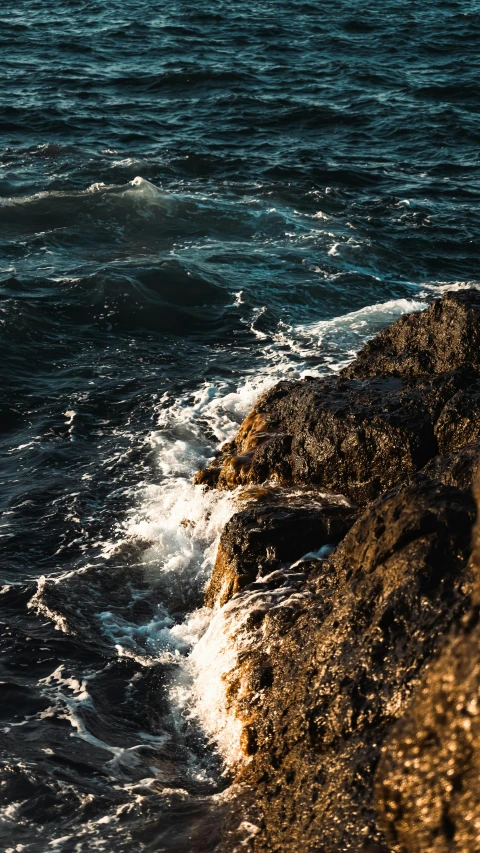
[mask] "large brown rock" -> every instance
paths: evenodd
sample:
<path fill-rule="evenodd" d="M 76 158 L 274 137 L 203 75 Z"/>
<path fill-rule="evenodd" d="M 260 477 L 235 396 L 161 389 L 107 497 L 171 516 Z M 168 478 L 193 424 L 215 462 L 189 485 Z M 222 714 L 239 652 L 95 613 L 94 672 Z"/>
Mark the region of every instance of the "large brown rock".
<path fill-rule="evenodd" d="M 477 521 L 472 560 L 475 581 L 474 604 L 470 612 L 455 628 L 417 690 L 413 703 L 399 722 L 383 748 L 383 754 L 377 775 L 376 795 L 377 807 L 385 833 L 398 850 L 410 853 L 472 853 L 480 849 L 480 565 L 479 525 Z M 480 482 L 477 478 L 477 503 L 480 496 Z"/>
<path fill-rule="evenodd" d="M 384 844 L 377 826 L 373 802 L 373 779 L 383 740 L 405 708 L 425 668 L 452 622 L 463 614 L 468 606 L 471 579 L 469 567 L 470 535 L 475 509 L 470 491 L 437 483 L 420 474 L 411 483 L 394 489 L 367 509 L 352 527 L 329 560 L 307 561 L 296 566 L 294 579 L 280 571 L 268 579 L 268 592 L 295 582 L 292 593 L 275 606 L 259 603 L 248 627 L 250 633 L 249 652 L 242 654 L 236 669 L 227 678 L 228 701 L 245 724 L 243 744 L 249 761 L 238 779 L 255 791 L 256 804 L 263 814 L 262 824 L 252 843 L 254 851 L 305 853 L 362 850 L 366 841 Z M 261 578 L 234 598 L 262 589 Z"/>
<path fill-rule="evenodd" d="M 445 453 L 480 439 L 479 419 L 475 417 L 480 399 L 480 293 L 475 290 L 449 294 L 422 313 L 404 316 L 366 345 L 357 358 L 338 378 L 282 382 L 262 396 L 241 426 L 234 440 L 225 445 L 209 467 L 197 474 L 196 483 L 224 489 L 275 481 L 285 484 L 314 484 L 346 495 L 357 503 L 366 503 L 396 484 L 405 480 L 440 452 Z"/>
<path fill-rule="evenodd" d="M 420 469 L 438 453 L 435 424 L 449 400 L 475 378 L 470 370 L 459 369 L 454 372 L 406 383 L 400 378 L 357 380 L 315 380 L 281 383 L 261 398 L 242 425 L 234 441 L 223 448 L 221 454 L 206 471 L 197 474 L 197 482 L 228 489 L 273 480 L 281 483 L 312 484 L 342 493 L 357 503 L 366 503 Z"/>

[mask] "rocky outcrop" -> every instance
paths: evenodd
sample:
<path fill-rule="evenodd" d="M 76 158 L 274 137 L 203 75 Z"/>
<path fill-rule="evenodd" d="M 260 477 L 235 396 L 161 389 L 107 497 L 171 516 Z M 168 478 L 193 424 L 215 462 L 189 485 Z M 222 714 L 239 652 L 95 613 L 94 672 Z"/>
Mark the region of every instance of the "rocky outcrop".
<path fill-rule="evenodd" d="M 373 777 L 384 737 L 404 709 L 421 676 L 425 666 L 453 622 L 467 609 L 472 580 L 469 566 L 470 532 L 475 510 L 470 491 L 446 486 L 418 474 L 413 481 L 386 494 L 360 516 L 329 560 L 308 560 L 295 566 L 297 583 L 291 595 L 282 598 L 281 606 L 259 608 L 249 628 L 252 639 L 249 653 L 242 656 L 236 672 L 227 679 L 230 701 L 245 724 L 244 749 L 251 759 L 239 777 L 262 803 L 263 821 L 253 849 L 261 851 L 328 851 L 358 850 L 365 839 L 382 843 L 382 835 L 377 826 L 373 798 Z M 280 572 L 270 583 L 269 593 L 292 581 Z M 260 593 L 261 579 L 255 586 Z"/>
<path fill-rule="evenodd" d="M 480 361 L 478 343 L 480 320 L 480 293 L 471 291 L 449 295 L 422 313 L 403 317 L 364 348 L 354 363 L 337 378 L 282 382 L 262 396 L 241 426 L 234 441 L 226 444 L 208 468 L 198 473 L 196 483 L 226 489 L 272 481 L 284 484 L 312 484 L 344 494 L 357 503 L 364 504 L 419 470 L 440 452 L 445 453 L 480 439 L 476 418 L 472 417 L 480 400 Z"/>
<path fill-rule="evenodd" d="M 472 563 L 475 584 L 473 606 L 448 637 L 437 659 L 429 669 L 417 691 L 412 705 L 401 719 L 384 745 L 382 758 L 377 775 L 376 794 L 377 806 L 386 836 L 396 848 L 409 853 L 471 853 L 480 849 L 480 557 L 479 526 L 477 522 Z M 476 479 L 477 504 L 480 497 L 480 479 Z"/>
<path fill-rule="evenodd" d="M 247 506 L 227 523 L 222 533 L 215 564 L 205 597 L 208 605 L 216 603 L 223 605 L 236 593 L 248 584 L 277 570 L 284 564 L 291 564 L 309 552 L 317 551 L 323 547 L 328 553 L 343 537 L 353 522 L 355 508 L 341 496 L 304 489 L 288 490 L 270 487 L 247 492 Z"/>
<path fill-rule="evenodd" d="M 471 371 L 460 369 L 454 372 L 433 377 L 421 377 L 410 383 L 396 377 L 361 380 L 331 379 L 281 383 L 261 398 L 240 429 L 235 441 L 223 448 L 221 456 L 207 470 L 197 474 L 197 482 L 227 488 L 275 481 L 284 484 L 313 484 L 345 494 L 354 501 L 364 504 L 423 467 L 439 450 L 434 428 L 450 399 L 477 378 Z M 446 450 L 450 441 L 447 436 L 443 443 Z"/>
<path fill-rule="evenodd" d="M 404 317 L 373 340 L 338 378 L 281 383 L 260 399 L 234 439 L 196 480 L 212 488 L 261 485 L 262 501 L 251 501 L 226 525 L 206 599 L 228 623 L 230 649 L 238 650 L 219 677 L 226 696 L 225 709 L 239 724 L 242 758 L 235 767 L 246 814 L 255 813 L 255 833 L 241 848 L 261 853 L 313 853 L 430 851 L 463 853 L 480 849 L 480 751 L 480 596 L 474 584 L 480 557 L 471 558 L 471 541 L 476 509 L 471 486 L 480 458 L 480 293 L 450 293 L 421 314 Z M 339 543 L 328 557 L 306 553 Z"/>

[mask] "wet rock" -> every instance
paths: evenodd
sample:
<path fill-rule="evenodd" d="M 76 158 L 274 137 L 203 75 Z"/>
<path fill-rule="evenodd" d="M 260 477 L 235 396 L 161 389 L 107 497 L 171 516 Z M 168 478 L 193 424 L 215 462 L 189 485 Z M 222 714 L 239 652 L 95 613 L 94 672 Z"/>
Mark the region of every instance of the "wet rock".
<path fill-rule="evenodd" d="M 477 289 L 455 292 L 447 292 L 441 300 L 435 302 L 424 312 L 404 315 L 380 333 L 362 349 L 352 364 L 343 371 L 344 376 L 350 378 L 363 378 L 375 376 L 397 376 L 408 378 L 429 374 L 446 372 L 463 365 L 480 366 L 480 293 Z"/>
<path fill-rule="evenodd" d="M 207 469 L 200 470 L 195 477 L 195 483 L 224 489 L 235 488 L 239 485 L 259 484 L 271 480 L 283 481 L 287 482 L 291 480 L 291 467 L 289 459 L 291 437 L 281 430 L 282 414 L 276 411 L 276 404 L 288 394 L 295 383 L 284 382 L 277 385 L 262 396 L 241 425 L 234 440 L 223 445 L 220 452 Z"/>
<path fill-rule="evenodd" d="M 277 570 L 282 563 L 292 563 L 311 551 L 315 551 L 324 546 L 337 544 L 343 537 L 353 522 L 355 508 L 342 496 L 317 492 L 307 489 L 287 490 L 270 488 L 254 494 L 246 508 L 232 517 L 223 530 L 216 561 L 205 598 L 206 604 L 211 606 L 216 603 L 223 605 L 236 593 L 246 585 Z"/>
<path fill-rule="evenodd" d="M 223 490 L 274 482 L 279 496 L 294 488 L 341 493 L 362 507 L 354 518 L 332 515 L 340 542 L 328 559 L 303 559 L 288 568 L 288 563 L 320 545 L 319 530 L 326 544 L 335 536 L 326 526 L 325 505 L 268 503 L 247 505 L 226 527 L 208 594 L 210 601 L 228 601 L 212 619 L 212 632 L 223 662 L 218 673 L 218 696 L 224 691 L 223 717 L 235 722 L 222 736 L 237 773 L 239 811 L 254 791 L 256 830 L 248 842 L 253 853 L 402 853 L 466 853 L 480 848 L 480 526 L 474 533 L 474 556 L 471 560 L 472 529 L 476 511 L 471 485 L 480 457 L 480 292 L 450 293 L 422 313 L 404 317 L 372 341 L 339 377 L 280 383 L 260 399 L 234 438 L 196 481 Z M 219 669 L 213 661 L 210 677 Z M 235 831 L 229 837 L 235 850 Z"/>
<path fill-rule="evenodd" d="M 480 293 L 475 290 L 448 294 L 423 312 L 404 316 L 365 346 L 353 363 L 337 378 L 282 382 L 262 396 L 241 426 L 234 440 L 225 445 L 209 467 L 197 474 L 196 483 L 224 489 L 273 481 L 285 484 L 314 484 L 346 495 L 357 503 L 366 503 L 407 478 L 440 452 L 445 453 L 480 439 L 479 419 L 475 416 L 480 400 Z"/>
<path fill-rule="evenodd" d="M 254 842 L 254 851 L 317 851 L 362 850 L 365 842 L 384 846 L 384 840 L 377 826 L 373 802 L 373 779 L 383 740 L 404 709 L 425 668 L 452 622 L 463 614 L 468 606 L 471 578 L 469 567 L 470 535 L 475 509 L 471 492 L 438 483 L 420 474 L 409 484 L 396 488 L 374 503 L 357 520 L 329 560 L 310 560 L 295 567 L 306 576 L 303 584 L 281 599 L 281 606 L 270 606 L 249 632 L 248 654 L 240 655 L 234 675 L 227 675 L 230 705 L 248 728 L 248 761 L 238 779 L 256 792 L 257 805 L 261 804 L 263 822 Z M 262 689 L 248 681 L 258 659 L 270 674 Z M 262 579 L 238 595 L 246 595 L 262 585 Z"/>
<path fill-rule="evenodd" d="M 311 484 L 343 493 L 355 502 L 365 503 L 406 478 L 425 465 L 439 451 L 434 426 L 448 402 L 472 377 L 471 372 L 460 369 L 448 374 L 421 379 L 409 384 L 397 378 L 358 380 L 312 380 L 279 384 L 261 398 L 241 427 L 234 441 L 228 444 L 209 469 L 197 475 L 197 482 L 228 489 L 271 480 L 284 483 Z"/>
<path fill-rule="evenodd" d="M 421 472 L 431 479 L 436 480 L 445 485 L 452 485 L 464 490 L 471 490 L 475 476 L 480 464 L 480 443 L 475 443 L 466 446 L 455 452 L 447 455 L 440 455 L 433 458 Z"/>
<path fill-rule="evenodd" d="M 414 701 L 384 746 L 382 759 L 377 774 L 376 797 L 378 811 L 386 834 L 399 850 L 411 853 L 472 853 L 480 848 L 480 565 L 479 526 L 477 521 L 472 559 L 475 578 L 474 605 L 468 614 L 453 631 L 416 692 Z M 477 479 L 476 494 L 478 503 L 480 483 Z"/>
<path fill-rule="evenodd" d="M 458 391 L 446 404 L 435 426 L 435 431 L 440 453 L 457 450 L 465 445 L 480 441 L 480 381 L 476 380 L 470 385 Z"/>

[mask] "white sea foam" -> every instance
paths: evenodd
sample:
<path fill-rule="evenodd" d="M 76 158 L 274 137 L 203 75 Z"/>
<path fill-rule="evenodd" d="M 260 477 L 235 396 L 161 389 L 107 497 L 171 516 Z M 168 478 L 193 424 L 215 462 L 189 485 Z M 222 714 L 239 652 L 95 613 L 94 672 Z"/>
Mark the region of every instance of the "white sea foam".
<path fill-rule="evenodd" d="M 158 200 L 161 199 L 168 199 L 170 196 L 152 183 L 141 177 L 137 176 L 129 183 L 128 188 L 133 187 L 137 195 L 141 194 L 145 198 Z"/>
<path fill-rule="evenodd" d="M 451 291 L 457 291 L 476 289 L 480 289 L 480 282 L 473 280 L 469 280 L 467 281 L 443 282 L 439 281 L 434 283 L 425 283 L 421 286 L 422 288 L 419 296 L 430 296 L 436 293 L 440 295 L 440 296 L 446 292 Z"/>
<path fill-rule="evenodd" d="M 247 760 L 241 746 L 241 737 L 245 722 L 239 716 L 239 703 L 242 698 L 249 698 L 250 683 L 242 684 L 241 665 L 250 654 L 262 647 L 268 652 L 262 626 L 253 629 L 250 617 L 255 612 L 279 609 L 305 596 L 296 589 L 295 579 L 300 576 L 286 571 L 276 571 L 258 581 L 254 586 L 238 593 L 225 605 L 207 613 L 208 627 L 194 646 L 185 666 L 193 681 L 178 683 L 172 692 L 174 698 L 183 709 L 185 715 L 196 717 L 219 750 L 228 766 L 236 766 Z M 270 588 L 273 581 L 279 584 L 277 588 Z M 235 691 L 227 689 L 236 684 Z"/>
<path fill-rule="evenodd" d="M 283 323 L 265 344 L 263 370 L 236 387 L 223 383 L 216 385 L 205 383 L 186 399 L 171 399 L 166 394 L 159 402 L 157 429 L 147 438 L 157 458 L 159 483 L 138 488 L 134 507 L 109 548 L 114 549 L 123 538 L 146 540 L 152 544 L 142 556 L 142 563 L 153 576 L 171 580 L 172 588 L 179 584 L 197 588 L 198 595 L 211 573 L 222 529 L 237 507 L 237 492 L 206 491 L 192 482 L 194 473 L 211 459 L 215 447 L 232 438 L 242 420 L 262 392 L 282 378 L 332 373 L 350 361 L 365 341 L 403 313 L 422 310 L 428 304 L 418 299 L 398 299 L 376 304 L 337 318 L 293 327 Z M 146 625 L 140 627 L 113 613 L 102 613 L 102 629 L 115 641 L 119 655 L 130 655 L 145 664 L 161 659 L 179 662 L 176 684 L 172 687 L 180 724 L 184 716 L 197 718 L 228 764 L 237 763 L 241 756 L 240 741 L 242 725 L 225 693 L 228 674 L 238 667 L 238 656 L 247 650 L 253 634 L 246 628 L 249 612 L 259 606 L 278 606 L 293 592 L 283 589 L 274 593 L 262 591 L 236 597 L 223 608 L 214 612 L 204 608 L 191 613 L 182 624 L 174 624 L 166 610 L 161 611 Z M 324 354 L 323 361 L 311 366 L 311 353 Z"/>
<path fill-rule="evenodd" d="M 163 205 L 176 200 L 173 195 L 165 192 L 160 188 L 142 177 L 138 176 L 131 181 L 124 185 L 114 184 L 107 184 L 101 181 L 92 183 L 86 189 L 73 192 L 63 191 L 43 191 L 26 196 L 17 196 L 5 198 L 0 197 L 0 206 L 8 207 L 48 201 L 57 200 L 61 202 L 76 199 L 80 200 L 84 197 L 92 196 L 96 197 L 126 197 Z M 72 281 L 76 279 L 63 278 L 57 280 Z M 47 232 L 37 232 L 37 236 L 42 234 Z"/>
<path fill-rule="evenodd" d="M 66 634 L 71 633 L 67 621 L 64 616 L 49 608 L 44 599 L 44 594 L 47 583 L 46 576 L 40 576 L 37 582 L 37 590 L 28 603 L 27 607 L 34 610 L 39 615 L 43 615 L 53 622 L 55 629 L 61 631 Z"/>
<path fill-rule="evenodd" d="M 429 305 L 424 301 L 402 298 L 374 304 L 358 310 L 329 320 L 312 323 L 298 328 L 308 330 L 314 334 L 319 333 L 318 345 L 321 345 L 325 332 L 334 330 L 336 332 L 353 331 L 357 333 L 357 343 L 362 343 L 386 325 L 392 322 L 403 314 L 423 310 Z"/>
<path fill-rule="evenodd" d="M 194 646 L 186 665 L 186 671 L 183 680 L 179 679 L 172 691 L 172 698 L 178 705 L 185 716 L 198 719 L 211 740 L 217 747 L 228 765 L 234 765 L 241 760 L 240 740 L 243 726 L 241 721 L 231 707 L 227 697 L 227 678 L 237 667 L 239 654 L 251 641 L 251 635 L 241 627 L 248 615 L 248 611 L 242 598 L 240 607 L 235 607 L 236 603 L 230 602 L 224 607 L 212 613 L 206 615 L 207 630 Z"/>
<path fill-rule="evenodd" d="M 308 359 L 312 352 L 317 352 L 319 356 L 319 363 L 315 368 L 305 367 L 299 371 L 301 376 L 306 374 L 319 375 L 331 372 L 336 373 L 350 362 L 364 343 L 403 314 L 424 310 L 428 304 L 425 300 L 413 299 L 393 299 L 383 303 L 378 303 L 353 312 L 330 319 L 296 326 L 289 336 L 291 350 L 308 364 Z"/>
<path fill-rule="evenodd" d="M 328 255 L 333 257 L 340 256 L 344 256 L 346 257 L 369 244 L 364 244 L 351 237 L 346 240 L 335 242 L 329 250 Z"/>

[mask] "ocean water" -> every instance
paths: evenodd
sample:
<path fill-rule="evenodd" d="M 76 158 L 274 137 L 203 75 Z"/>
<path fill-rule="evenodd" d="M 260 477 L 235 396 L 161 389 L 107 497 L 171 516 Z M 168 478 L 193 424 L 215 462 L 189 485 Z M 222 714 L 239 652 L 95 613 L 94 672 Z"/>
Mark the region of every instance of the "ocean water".
<path fill-rule="evenodd" d="M 339 3 L 148 0 L 4 0 L 0 10 L 0 365 L 0 514 L 0 849 L 7 851 L 208 853 L 214 851 L 238 753 L 238 728 L 224 701 L 222 682 L 244 641 L 239 602 L 214 615 L 202 608 L 202 591 L 211 569 L 220 530 L 237 505 L 237 494 L 206 493 L 192 485 L 193 474 L 234 431 L 260 392 L 281 378 L 328 374 L 350 360 L 365 340 L 406 311 L 419 310 L 447 289 L 478 286 L 480 227 L 480 2 Z"/>

